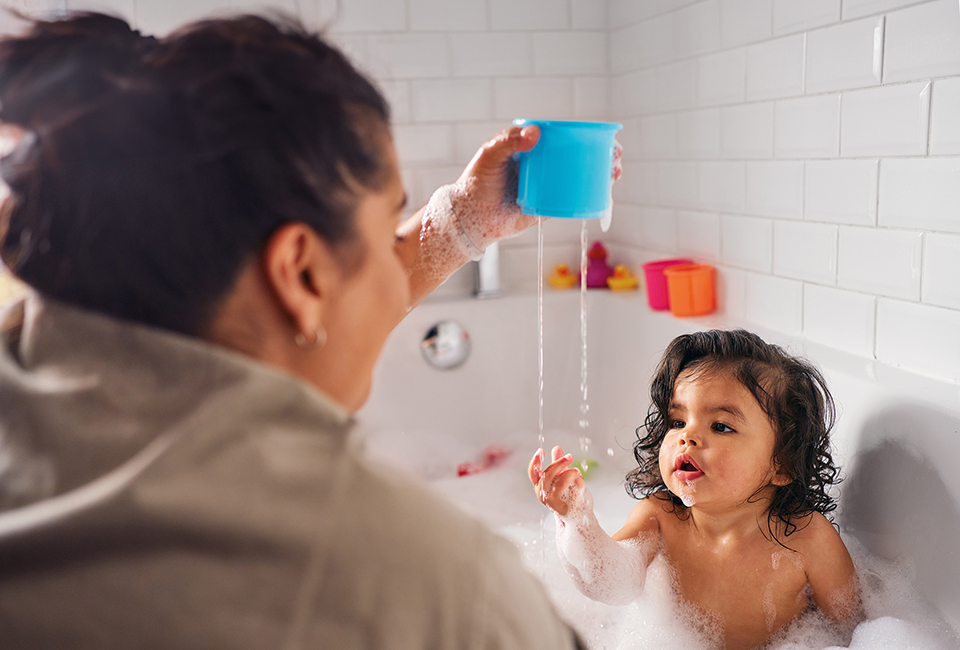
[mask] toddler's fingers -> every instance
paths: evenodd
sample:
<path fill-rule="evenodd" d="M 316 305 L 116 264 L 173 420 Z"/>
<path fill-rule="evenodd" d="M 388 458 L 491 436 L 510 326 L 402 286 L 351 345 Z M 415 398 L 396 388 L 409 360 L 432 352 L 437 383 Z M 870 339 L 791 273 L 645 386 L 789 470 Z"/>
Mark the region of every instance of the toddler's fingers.
<path fill-rule="evenodd" d="M 565 455 L 561 446 L 555 446 L 552 450 L 552 461 L 556 461 Z"/>
<path fill-rule="evenodd" d="M 568 454 L 556 459 L 545 468 L 542 471 L 541 476 L 544 486 L 550 486 L 557 475 L 569 467 L 573 460 L 572 455 Z"/>
<path fill-rule="evenodd" d="M 528 467 L 528 475 L 532 483 L 536 486 L 539 482 L 543 473 L 542 469 L 543 453 L 543 449 L 538 449 L 538 451 L 534 454 Z"/>
<path fill-rule="evenodd" d="M 552 485 L 553 490 L 561 493 L 565 490 L 572 484 L 578 487 L 583 485 L 582 475 L 577 467 L 568 467 L 554 478 Z"/>

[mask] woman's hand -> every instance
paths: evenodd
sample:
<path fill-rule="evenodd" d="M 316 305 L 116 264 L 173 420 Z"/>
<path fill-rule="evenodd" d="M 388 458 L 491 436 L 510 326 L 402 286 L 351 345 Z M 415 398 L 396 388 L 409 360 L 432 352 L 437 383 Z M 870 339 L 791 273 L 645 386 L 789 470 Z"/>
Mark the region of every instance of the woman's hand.
<path fill-rule="evenodd" d="M 536 222 L 538 218 L 523 214 L 516 202 L 516 188 L 509 185 L 516 183 L 516 176 L 510 174 L 512 154 L 533 149 L 540 137 L 539 127 L 533 126 L 519 127 L 515 126 L 501 132 L 480 148 L 451 189 L 450 198 L 454 213 L 473 247 L 481 254 L 489 244 L 518 234 Z"/>
<path fill-rule="evenodd" d="M 482 146 L 456 182 L 438 189 L 425 207 L 399 227 L 397 231 L 399 253 L 408 268 L 411 294 L 411 308 L 468 261 L 479 259 L 489 244 L 500 239 L 516 235 L 537 221 L 537 217 L 523 215 L 514 198 L 509 198 L 511 186 L 516 180 L 510 178 L 511 155 L 532 149 L 539 139 L 539 128 L 534 126 L 521 128 L 515 126 L 503 131 Z"/>
<path fill-rule="evenodd" d="M 514 154 L 532 149 L 539 141 L 540 133 L 538 126 L 512 127 L 501 132 L 482 146 L 455 183 L 441 187 L 435 192 L 426 206 L 397 229 L 398 251 L 408 269 L 412 308 L 469 260 L 479 260 L 487 246 L 496 241 L 514 236 L 538 221 L 538 217 L 523 214 L 516 202 L 517 164 L 510 160 Z M 616 181 L 621 175 L 622 148 L 616 142 L 611 177 Z"/>
<path fill-rule="evenodd" d="M 574 457 L 570 454 L 564 454 L 561 447 L 557 446 L 552 449 L 552 463 L 541 470 L 544 458 L 544 451 L 540 448 L 534 455 L 528 468 L 528 475 L 535 488 L 538 500 L 562 517 L 589 507 L 585 498 L 584 481 L 578 468 L 569 466 Z"/>

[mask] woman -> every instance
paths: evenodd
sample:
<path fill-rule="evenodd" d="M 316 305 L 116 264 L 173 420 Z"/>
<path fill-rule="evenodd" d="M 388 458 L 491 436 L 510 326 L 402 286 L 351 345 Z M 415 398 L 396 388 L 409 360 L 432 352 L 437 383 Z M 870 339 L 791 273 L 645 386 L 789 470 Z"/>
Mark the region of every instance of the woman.
<path fill-rule="evenodd" d="M 397 225 L 405 202 L 383 98 L 336 50 L 299 28 L 250 17 L 195 23 L 157 42 L 104 15 L 81 14 L 56 22 L 37 22 L 25 36 L 0 43 L 0 120 L 23 128 L 21 143 L 1 164 L 11 194 L 3 213 L 2 260 L 36 292 L 3 315 L 0 362 L 0 629 L 3 648 L 566 648 L 576 642 L 509 545 L 418 485 L 385 469 L 372 469 L 358 451 L 351 417 L 367 397 L 374 365 L 390 330 L 417 301 L 490 242 L 526 227 L 532 220 L 502 202 L 508 156 L 535 145 L 537 131 L 508 130 L 483 147 L 455 185 L 440 189 L 420 215 Z"/>

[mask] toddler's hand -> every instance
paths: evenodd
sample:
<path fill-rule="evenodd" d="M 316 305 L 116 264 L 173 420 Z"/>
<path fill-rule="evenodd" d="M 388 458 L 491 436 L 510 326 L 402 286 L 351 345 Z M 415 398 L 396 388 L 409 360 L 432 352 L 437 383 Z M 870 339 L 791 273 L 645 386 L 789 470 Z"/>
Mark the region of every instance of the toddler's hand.
<path fill-rule="evenodd" d="M 544 449 L 539 449 L 533 457 L 528 469 L 528 475 L 535 488 L 538 500 L 562 517 L 588 507 L 585 496 L 584 481 L 579 469 L 570 466 L 574 456 L 564 453 L 561 447 L 557 446 L 552 449 L 552 461 L 546 468 L 542 468 L 544 457 Z"/>

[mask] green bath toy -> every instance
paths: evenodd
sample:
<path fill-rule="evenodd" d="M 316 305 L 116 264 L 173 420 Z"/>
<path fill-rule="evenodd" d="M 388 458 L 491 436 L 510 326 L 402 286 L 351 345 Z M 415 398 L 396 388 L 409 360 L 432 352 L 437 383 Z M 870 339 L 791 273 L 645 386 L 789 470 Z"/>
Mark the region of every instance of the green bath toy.
<path fill-rule="evenodd" d="M 598 468 L 599 464 L 597 460 L 588 458 L 582 459 L 575 458 L 571 464 L 571 467 L 575 467 L 579 469 L 585 481 L 590 480 L 591 477 L 594 471 Z"/>

